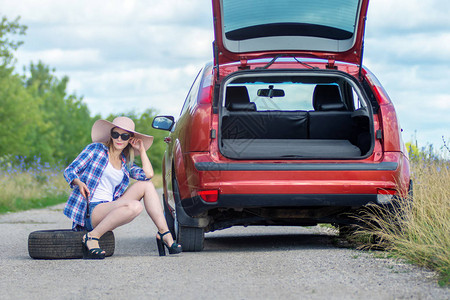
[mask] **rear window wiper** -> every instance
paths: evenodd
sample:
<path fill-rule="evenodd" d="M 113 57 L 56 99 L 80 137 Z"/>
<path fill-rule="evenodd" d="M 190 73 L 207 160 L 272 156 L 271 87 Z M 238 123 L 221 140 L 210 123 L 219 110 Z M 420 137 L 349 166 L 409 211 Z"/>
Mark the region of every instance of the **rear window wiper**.
<path fill-rule="evenodd" d="M 311 69 L 318 69 L 318 67 L 315 67 L 301 61 L 296 58 L 295 55 L 291 54 L 281 54 L 277 55 L 268 63 L 264 66 L 262 67 L 258 67 L 254 69 L 266 69 L 272 65 L 278 58 L 283 57 L 291 57 L 297 62 Z"/>

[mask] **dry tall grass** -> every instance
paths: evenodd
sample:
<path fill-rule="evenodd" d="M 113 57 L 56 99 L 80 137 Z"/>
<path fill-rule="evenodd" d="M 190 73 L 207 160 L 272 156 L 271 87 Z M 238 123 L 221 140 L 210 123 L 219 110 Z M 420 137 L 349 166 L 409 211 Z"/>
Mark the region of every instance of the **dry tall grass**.
<path fill-rule="evenodd" d="M 414 185 L 414 194 L 413 199 L 404 199 L 398 202 L 398 208 L 391 210 L 378 209 L 374 206 L 369 209 L 363 218 L 368 225 L 357 231 L 355 236 L 365 237 L 366 242 L 363 247 L 369 248 L 374 246 L 373 239 L 366 238 L 369 236 L 375 237 L 376 246 L 380 246 L 418 265 L 434 269 L 441 274 L 440 284 L 448 285 L 450 277 L 450 165 L 449 161 L 429 160 L 425 160 L 412 163 L 412 173 Z M 371 241 L 371 243 L 367 243 L 367 239 Z"/>

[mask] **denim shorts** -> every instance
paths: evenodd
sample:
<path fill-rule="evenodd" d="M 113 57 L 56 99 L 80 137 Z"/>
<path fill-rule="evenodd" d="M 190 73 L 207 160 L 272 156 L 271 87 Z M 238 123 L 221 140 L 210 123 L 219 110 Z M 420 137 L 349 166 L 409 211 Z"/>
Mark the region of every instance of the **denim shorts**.
<path fill-rule="evenodd" d="M 108 201 L 101 201 L 97 202 L 90 202 L 89 205 L 89 216 L 92 216 L 92 213 L 95 207 L 100 204 L 110 202 Z M 92 223 L 91 221 L 91 217 L 86 217 L 85 220 L 85 226 L 87 231 L 92 231 L 93 229 Z"/>

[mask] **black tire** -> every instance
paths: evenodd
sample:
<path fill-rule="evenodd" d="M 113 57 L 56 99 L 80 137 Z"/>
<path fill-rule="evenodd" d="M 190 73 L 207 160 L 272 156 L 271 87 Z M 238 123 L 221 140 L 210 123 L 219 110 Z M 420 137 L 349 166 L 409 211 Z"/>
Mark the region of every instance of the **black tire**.
<path fill-rule="evenodd" d="M 182 246 L 184 252 L 198 252 L 203 250 L 204 244 L 204 228 L 182 226 L 178 222 L 178 220 L 174 220 L 176 223 L 175 229 L 176 233 L 176 239 L 178 243 Z M 178 184 L 175 178 L 173 180 L 173 190 L 175 201 L 176 203 L 180 203 L 179 195 Z"/>
<path fill-rule="evenodd" d="M 87 231 L 57 230 L 43 230 L 41 231 L 34 231 L 29 234 L 28 243 L 28 251 L 31 258 L 38 259 L 70 259 L 81 258 L 83 257 L 82 248 L 82 237 Z M 100 238 L 99 245 L 106 252 L 106 256 L 112 256 L 115 249 L 115 240 L 113 232 L 109 231 Z"/>
<path fill-rule="evenodd" d="M 177 240 L 179 244 L 181 244 L 184 252 L 198 252 L 203 250 L 204 244 L 204 232 L 203 228 L 189 227 L 182 226 L 178 226 L 177 235 L 178 239 Z"/>
<path fill-rule="evenodd" d="M 163 194 L 163 203 L 164 213 L 167 225 L 170 231 L 173 238 L 174 239 L 176 239 L 175 225 L 175 221 L 167 206 L 167 204 L 165 200 L 165 196 Z"/>

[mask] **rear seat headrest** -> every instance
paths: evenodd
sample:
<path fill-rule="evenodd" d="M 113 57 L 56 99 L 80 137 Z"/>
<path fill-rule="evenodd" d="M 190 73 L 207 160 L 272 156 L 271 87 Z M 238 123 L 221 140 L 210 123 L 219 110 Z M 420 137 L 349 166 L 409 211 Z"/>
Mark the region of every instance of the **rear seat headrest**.
<path fill-rule="evenodd" d="M 228 110 L 233 111 L 256 111 L 256 105 L 254 102 L 250 102 L 248 103 L 229 103 L 229 105 L 227 107 Z"/>
<path fill-rule="evenodd" d="M 342 103 L 331 103 L 329 104 L 325 104 L 319 105 L 319 110 L 322 111 L 342 111 L 346 110 L 345 105 Z"/>
<path fill-rule="evenodd" d="M 247 88 L 244 86 L 227 86 L 226 91 L 225 106 L 228 107 L 230 103 L 250 103 L 250 100 Z"/>
<path fill-rule="evenodd" d="M 316 111 L 331 110 L 347 110 L 342 100 L 339 89 L 338 85 L 317 85 L 314 90 L 313 97 L 313 106 Z"/>

